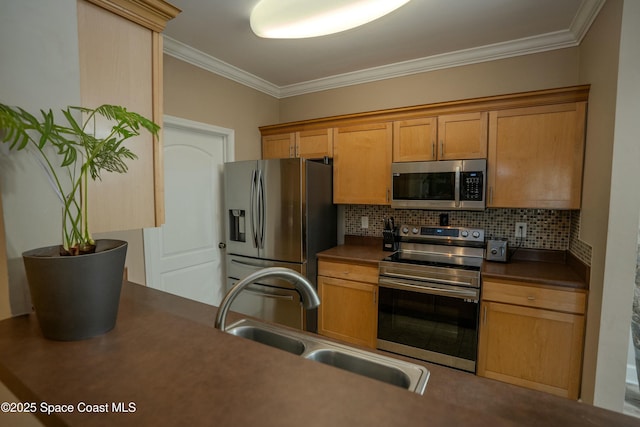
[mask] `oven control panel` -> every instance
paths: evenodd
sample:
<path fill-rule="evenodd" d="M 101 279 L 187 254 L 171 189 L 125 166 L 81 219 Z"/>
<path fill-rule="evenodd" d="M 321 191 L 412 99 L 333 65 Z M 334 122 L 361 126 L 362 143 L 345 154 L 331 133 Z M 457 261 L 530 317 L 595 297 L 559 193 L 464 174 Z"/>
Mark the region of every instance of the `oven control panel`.
<path fill-rule="evenodd" d="M 472 242 L 484 242 L 484 230 L 482 229 L 465 228 L 457 227 L 436 227 L 428 226 L 406 225 L 402 225 L 399 230 L 400 237 L 430 240 L 434 239 L 439 240 L 450 240 Z"/>

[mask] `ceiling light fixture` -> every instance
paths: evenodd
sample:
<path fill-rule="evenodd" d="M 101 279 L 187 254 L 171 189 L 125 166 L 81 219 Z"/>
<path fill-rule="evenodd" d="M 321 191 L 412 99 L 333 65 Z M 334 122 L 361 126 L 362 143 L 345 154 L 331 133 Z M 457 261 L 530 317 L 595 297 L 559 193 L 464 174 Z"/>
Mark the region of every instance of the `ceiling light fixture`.
<path fill-rule="evenodd" d="M 260 0 L 252 11 L 250 19 L 251 28 L 256 35 L 265 38 L 278 38 L 283 39 L 316 37 L 335 33 L 358 27 L 381 17 L 406 4 L 410 0 L 267 0 Z"/>

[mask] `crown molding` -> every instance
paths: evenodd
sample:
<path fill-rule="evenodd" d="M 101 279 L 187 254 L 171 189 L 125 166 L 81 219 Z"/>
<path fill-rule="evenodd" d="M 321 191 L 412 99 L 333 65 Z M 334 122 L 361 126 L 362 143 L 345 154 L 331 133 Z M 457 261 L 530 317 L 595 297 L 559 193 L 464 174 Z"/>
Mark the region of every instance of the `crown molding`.
<path fill-rule="evenodd" d="M 281 88 L 263 79 L 234 66 L 202 52 L 170 37 L 163 35 L 163 49 L 164 53 L 188 63 L 262 92 L 277 98 L 281 98 Z"/>
<path fill-rule="evenodd" d="M 278 86 L 169 37 L 164 36 L 164 52 L 169 55 L 262 92 L 279 99 L 342 87 L 461 66 L 578 46 L 587 32 L 606 0 L 583 0 L 581 5 L 569 29 L 521 39 L 463 50 L 361 70 L 286 86 Z"/>

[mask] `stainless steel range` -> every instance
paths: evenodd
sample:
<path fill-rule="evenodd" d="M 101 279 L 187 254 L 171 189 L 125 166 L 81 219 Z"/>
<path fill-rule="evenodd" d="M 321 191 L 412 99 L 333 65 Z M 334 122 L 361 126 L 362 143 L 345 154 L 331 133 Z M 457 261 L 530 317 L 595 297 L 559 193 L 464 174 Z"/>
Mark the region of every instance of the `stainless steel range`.
<path fill-rule="evenodd" d="M 484 251 L 484 230 L 452 227 L 433 227 L 404 225 L 399 228 L 399 250 L 380 262 L 379 283 L 378 330 L 377 348 L 384 350 L 472 372 L 476 369 L 480 288 L 481 284 L 480 275 Z"/>

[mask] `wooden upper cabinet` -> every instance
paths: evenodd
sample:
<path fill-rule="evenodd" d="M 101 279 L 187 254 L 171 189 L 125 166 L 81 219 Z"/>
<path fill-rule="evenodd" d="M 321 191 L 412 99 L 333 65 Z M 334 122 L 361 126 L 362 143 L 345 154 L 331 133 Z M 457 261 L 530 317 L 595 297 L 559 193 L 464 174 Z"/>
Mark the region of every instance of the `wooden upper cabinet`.
<path fill-rule="evenodd" d="M 396 121 L 393 126 L 393 162 L 399 162 L 426 161 L 436 160 L 437 132 L 437 117 L 424 118 Z"/>
<path fill-rule="evenodd" d="M 487 134 L 488 112 L 477 112 L 472 113 L 438 116 L 438 160 L 454 160 L 467 159 L 486 158 L 487 154 Z"/>
<path fill-rule="evenodd" d="M 293 158 L 320 159 L 325 157 L 333 157 L 333 130 L 330 128 L 316 130 L 293 132 L 282 134 L 268 135 L 262 137 L 262 159 L 285 158 Z"/>
<path fill-rule="evenodd" d="M 586 102 L 560 104 L 511 109 L 490 112 L 489 127 L 488 180 L 489 195 L 488 206 L 494 207 L 565 209 L 580 209 L 584 148 Z"/>
<path fill-rule="evenodd" d="M 93 0 L 77 2 L 81 104 L 91 108 L 106 103 L 120 105 L 151 119 L 162 127 L 162 37 L 160 32 L 168 20 L 176 16 L 180 11 L 164 1 L 148 0 L 143 8 L 136 0 Z M 104 173 L 101 181 L 90 181 L 89 203 L 91 231 L 96 233 L 158 226 L 164 222 L 163 172 L 161 136 L 156 139 L 144 131 L 140 136 L 127 141 L 127 145 L 139 158 L 127 162 L 129 169 L 126 174 Z M 105 132 L 104 126 L 98 123 L 96 132 Z"/>
<path fill-rule="evenodd" d="M 296 157 L 299 157 L 309 159 L 320 159 L 324 157 L 333 157 L 333 129 L 329 128 L 327 129 L 313 130 L 296 132 L 296 139 L 295 143 L 296 149 Z"/>
<path fill-rule="evenodd" d="M 290 158 L 294 157 L 295 137 L 295 133 L 287 133 L 285 134 L 262 136 L 262 158 L 265 159 Z"/>
<path fill-rule="evenodd" d="M 334 128 L 334 204 L 364 204 L 385 205 L 390 203 L 390 192 L 393 131 L 391 122 Z"/>
<path fill-rule="evenodd" d="M 393 150 L 393 162 L 401 162 L 487 158 L 487 136 L 488 112 L 475 112 L 474 113 L 456 114 L 398 121 L 394 121 Z"/>

